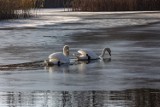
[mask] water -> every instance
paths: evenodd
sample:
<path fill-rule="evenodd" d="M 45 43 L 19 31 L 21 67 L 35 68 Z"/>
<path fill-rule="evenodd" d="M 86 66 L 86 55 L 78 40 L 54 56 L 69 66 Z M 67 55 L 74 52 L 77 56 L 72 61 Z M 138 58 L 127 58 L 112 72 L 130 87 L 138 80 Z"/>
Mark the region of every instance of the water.
<path fill-rule="evenodd" d="M 66 44 L 70 46 L 71 50 L 71 54 L 81 48 L 89 48 L 94 50 L 99 55 L 104 47 L 110 47 L 112 51 L 112 57 L 102 61 L 101 60 L 88 62 L 79 62 L 79 64 L 49 67 L 29 67 L 19 68 L 1 69 L 0 74 L 0 107 L 62 107 L 125 107 L 151 107 L 149 106 L 160 107 L 159 99 L 160 101 L 160 71 L 159 73 L 160 53 L 160 22 L 159 24 L 160 14 L 157 12 L 98 12 L 93 13 L 87 12 L 64 12 L 60 9 L 57 10 L 53 9 L 42 9 L 37 12 L 37 17 L 28 19 L 10 20 L 0 21 L 0 53 L 0 65 L 9 64 L 13 64 L 43 60 L 47 58 L 49 54 L 59 51 L 62 51 L 62 46 Z"/>

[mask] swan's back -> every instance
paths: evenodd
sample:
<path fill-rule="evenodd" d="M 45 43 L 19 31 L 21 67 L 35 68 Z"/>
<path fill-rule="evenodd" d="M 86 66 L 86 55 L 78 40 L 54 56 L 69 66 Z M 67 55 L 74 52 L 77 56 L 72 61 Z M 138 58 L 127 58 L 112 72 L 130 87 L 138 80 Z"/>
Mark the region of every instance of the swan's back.
<path fill-rule="evenodd" d="M 88 54 L 89 55 L 91 59 L 98 59 L 99 58 L 97 54 L 91 50 L 89 49 L 82 49 L 77 52 L 81 54 L 81 55 L 85 55 Z"/>
<path fill-rule="evenodd" d="M 56 59 L 60 61 L 60 63 L 69 63 L 70 61 L 69 62 L 69 57 L 65 56 L 62 52 L 55 52 L 57 53 L 50 54 L 48 58 L 51 59 Z"/>

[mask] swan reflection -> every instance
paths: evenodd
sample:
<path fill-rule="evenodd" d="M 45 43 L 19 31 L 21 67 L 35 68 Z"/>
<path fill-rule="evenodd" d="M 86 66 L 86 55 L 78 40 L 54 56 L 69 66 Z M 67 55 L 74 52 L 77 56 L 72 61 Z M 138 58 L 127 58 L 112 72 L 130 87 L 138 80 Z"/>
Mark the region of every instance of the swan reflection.
<path fill-rule="evenodd" d="M 69 72 L 69 66 L 71 65 L 67 64 L 63 64 L 65 65 L 57 66 L 58 65 L 52 66 L 47 66 L 46 65 L 45 70 L 51 73 L 54 72 L 61 72 L 65 73 Z"/>
<path fill-rule="evenodd" d="M 111 58 L 106 58 L 108 59 L 98 60 L 88 60 L 82 61 L 78 61 L 78 69 L 80 72 L 84 72 L 90 70 L 91 70 L 98 67 L 103 67 L 101 68 L 105 67 L 105 65 L 111 61 Z"/>
<path fill-rule="evenodd" d="M 106 66 L 106 64 L 110 62 L 111 60 L 111 58 L 106 58 L 108 59 L 98 60 L 88 60 L 80 61 L 74 60 L 74 64 L 72 61 L 72 64 L 64 64 L 60 66 L 55 65 L 53 66 L 47 66 L 46 65 L 45 70 L 51 73 L 52 71 L 52 73 L 55 72 L 69 73 L 73 72 L 72 73 L 78 72 L 80 73 L 85 72 L 89 70 L 91 70 L 98 67 L 102 67 L 102 68 Z"/>

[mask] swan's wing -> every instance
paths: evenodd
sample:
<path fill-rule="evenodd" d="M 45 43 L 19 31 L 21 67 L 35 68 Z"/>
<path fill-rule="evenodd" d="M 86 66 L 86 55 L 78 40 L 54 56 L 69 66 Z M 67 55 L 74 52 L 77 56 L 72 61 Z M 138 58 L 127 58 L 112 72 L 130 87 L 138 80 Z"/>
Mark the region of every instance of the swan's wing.
<path fill-rule="evenodd" d="M 82 55 L 86 56 L 87 52 L 85 51 L 87 50 L 81 49 L 77 51 L 79 52 L 78 53 L 81 55 Z"/>
<path fill-rule="evenodd" d="M 63 56 L 65 55 L 61 52 L 57 52 L 55 53 L 54 53 L 50 55 L 49 56 L 48 58 L 53 60 L 57 60 L 61 62 L 59 63 L 69 63 L 69 58 L 67 56 Z"/>
<path fill-rule="evenodd" d="M 49 59 L 59 58 L 58 59 L 62 57 L 63 55 L 63 53 L 61 52 L 55 52 L 57 53 L 53 53 L 48 56 Z"/>
<path fill-rule="evenodd" d="M 82 50 L 78 50 L 77 53 L 72 54 L 79 60 L 87 60 L 89 58 L 86 56 L 86 52 L 81 49 Z"/>
<path fill-rule="evenodd" d="M 91 58 L 92 59 L 98 59 L 99 58 L 97 54 L 91 50 L 89 49 L 82 49 L 78 51 L 81 55 L 85 55 L 88 54 Z"/>

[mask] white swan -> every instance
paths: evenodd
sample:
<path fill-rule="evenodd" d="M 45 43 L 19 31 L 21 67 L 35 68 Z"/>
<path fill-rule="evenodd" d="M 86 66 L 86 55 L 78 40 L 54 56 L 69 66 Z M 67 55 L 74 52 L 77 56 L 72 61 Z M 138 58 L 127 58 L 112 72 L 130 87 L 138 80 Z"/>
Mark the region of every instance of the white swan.
<path fill-rule="evenodd" d="M 63 52 L 57 52 L 53 53 L 48 56 L 48 60 L 45 60 L 44 63 L 49 66 L 50 65 L 59 65 L 60 66 L 62 64 L 69 64 L 70 63 L 69 54 L 69 46 L 67 45 L 66 44 L 63 48 Z"/>
<path fill-rule="evenodd" d="M 111 52 L 110 48 L 104 48 L 102 51 L 101 55 L 99 56 L 94 52 L 92 50 L 88 49 L 82 49 L 78 50 L 78 53 L 76 54 L 72 54 L 79 60 L 90 60 L 103 59 L 105 55 L 106 50 L 107 51 L 111 57 Z"/>

